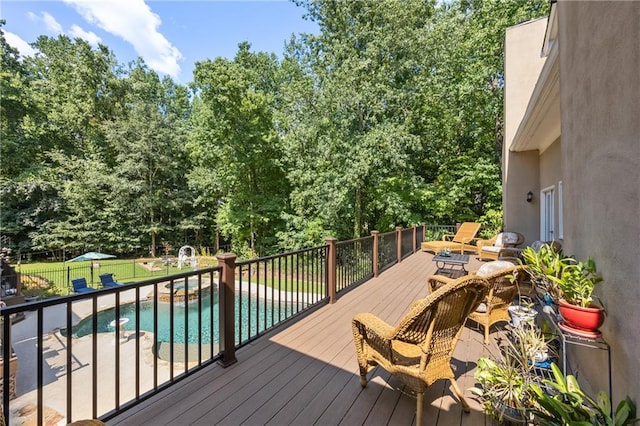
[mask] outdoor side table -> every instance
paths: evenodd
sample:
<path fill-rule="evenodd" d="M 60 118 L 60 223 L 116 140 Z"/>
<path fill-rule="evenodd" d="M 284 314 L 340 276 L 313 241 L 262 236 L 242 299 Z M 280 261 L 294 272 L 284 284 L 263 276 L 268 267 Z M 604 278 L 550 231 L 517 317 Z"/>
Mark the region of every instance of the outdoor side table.
<path fill-rule="evenodd" d="M 437 269 L 435 273 L 440 274 L 447 275 L 452 278 L 456 278 L 467 274 L 469 272 L 464 268 L 469 262 L 469 255 L 453 253 L 446 255 L 440 253 L 436 255 L 432 259 L 436 264 Z"/>

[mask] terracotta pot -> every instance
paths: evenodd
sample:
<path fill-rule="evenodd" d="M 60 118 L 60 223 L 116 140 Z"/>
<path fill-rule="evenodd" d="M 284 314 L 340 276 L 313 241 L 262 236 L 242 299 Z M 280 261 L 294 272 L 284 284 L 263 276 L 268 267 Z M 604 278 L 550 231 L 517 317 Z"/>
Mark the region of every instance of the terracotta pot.
<path fill-rule="evenodd" d="M 597 332 L 604 321 L 604 312 L 602 308 L 594 305 L 590 307 L 582 307 L 570 304 L 562 298 L 559 302 L 559 311 L 564 321 L 569 327 L 590 332 Z"/>

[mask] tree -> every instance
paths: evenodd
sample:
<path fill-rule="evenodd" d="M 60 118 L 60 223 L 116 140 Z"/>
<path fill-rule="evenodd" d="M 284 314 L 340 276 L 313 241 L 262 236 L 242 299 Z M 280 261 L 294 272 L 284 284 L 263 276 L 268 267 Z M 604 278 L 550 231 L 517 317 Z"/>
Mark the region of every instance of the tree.
<path fill-rule="evenodd" d="M 196 169 L 190 174 L 191 186 L 203 189 L 210 185 L 206 202 L 208 211 L 215 212 L 217 228 L 226 236 L 231 238 L 236 251 L 267 251 L 276 244 L 273 237 L 281 225 L 281 211 L 286 210 L 288 189 L 281 163 L 282 155 L 279 139 L 274 129 L 273 117 L 275 93 L 280 85 L 276 79 L 278 66 L 275 56 L 262 53 L 251 53 L 249 43 L 241 43 L 233 61 L 220 58 L 197 63 L 194 73 L 195 77 L 193 88 L 199 98 L 194 102 L 193 129 L 188 145 Z"/>
<path fill-rule="evenodd" d="M 319 22 L 321 34 L 317 36 L 307 35 L 291 42 L 287 58 L 300 64 L 298 92 L 291 91 L 288 105 L 295 116 L 288 121 L 288 146 L 292 153 L 286 157 L 298 163 L 291 168 L 290 181 L 298 184 L 293 193 L 294 207 L 298 214 L 320 217 L 323 224 L 340 238 L 361 236 L 374 229 L 390 230 L 397 225 L 408 224 L 419 220 L 411 213 L 417 200 L 413 194 L 420 180 L 415 178 L 410 159 L 419 146 L 419 138 L 412 131 L 409 118 L 416 75 L 420 70 L 422 34 L 428 32 L 429 19 L 433 11 L 433 4 L 421 1 L 343 2 L 299 2 L 308 9 L 310 18 Z M 389 189 L 402 189 L 389 198 L 385 191 Z M 303 109 L 303 113 L 295 114 L 295 109 Z"/>
<path fill-rule="evenodd" d="M 115 150 L 116 197 L 114 203 L 121 213 L 122 229 L 132 229 L 140 231 L 149 236 L 146 241 L 140 233 L 136 242 L 149 245 L 151 255 L 155 256 L 159 235 L 169 236 L 182 218 L 181 209 L 188 204 L 186 190 L 186 172 L 189 168 L 185 147 L 186 124 L 189 112 L 186 87 L 175 85 L 167 76 L 162 82 L 154 71 L 148 69 L 141 59 L 131 69 L 125 83 L 127 88 L 125 102 L 125 113 L 121 118 L 105 123 L 106 140 Z"/>

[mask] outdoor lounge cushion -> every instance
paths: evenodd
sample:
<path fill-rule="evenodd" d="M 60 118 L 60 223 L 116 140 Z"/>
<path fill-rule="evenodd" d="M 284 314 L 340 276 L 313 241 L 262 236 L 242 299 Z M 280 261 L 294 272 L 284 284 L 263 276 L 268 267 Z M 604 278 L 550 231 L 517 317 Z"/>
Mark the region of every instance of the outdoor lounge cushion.
<path fill-rule="evenodd" d="M 515 265 L 512 262 L 500 260 L 493 261 L 482 264 L 476 273 L 476 275 L 483 277 L 488 277 L 486 276 L 492 275 L 501 270 L 511 268 Z"/>
<path fill-rule="evenodd" d="M 106 274 L 102 274 L 99 276 L 101 283 L 103 287 L 116 287 L 122 285 L 122 284 L 113 280 L 113 274 L 108 273 Z"/>
<path fill-rule="evenodd" d="M 72 279 L 72 283 L 73 287 L 75 293 L 86 293 L 94 291 L 95 289 L 88 287 L 87 284 L 86 279 L 83 277 L 79 278 Z"/>
<path fill-rule="evenodd" d="M 500 252 L 507 247 L 514 247 L 522 243 L 524 239 L 522 235 L 516 232 L 505 232 L 500 233 L 496 236 L 489 240 L 479 240 L 477 244 L 479 249 L 478 253 L 480 260 L 487 259 L 496 259 L 500 256 Z"/>
<path fill-rule="evenodd" d="M 487 277 L 493 275 L 497 272 L 504 269 L 513 268 L 514 264 L 508 261 L 496 260 L 483 264 L 478 270 L 475 274 L 481 277 Z M 485 302 L 481 302 L 475 312 L 482 313 L 487 313 L 487 306 Z"/>

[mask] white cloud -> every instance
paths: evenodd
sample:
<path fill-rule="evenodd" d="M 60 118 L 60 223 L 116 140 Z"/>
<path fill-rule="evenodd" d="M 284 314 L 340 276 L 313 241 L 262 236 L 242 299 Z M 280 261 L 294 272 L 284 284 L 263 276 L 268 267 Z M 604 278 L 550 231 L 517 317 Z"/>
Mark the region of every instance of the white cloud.
<path fill-rule="evenodd" d="M 29 56 L 35 56 L 37 50 L 33 48 L 25 41 L 17 35 L 10 32 L 5 31 L 4 34 L 6 40 L 8 44 L 17 49 L 20 53 L 20 55 L 24 57 Z"/>
<path fill-rule="evenodd" d="M 72 37 L 76 38 L 80 38 L 85 40 L 91 45 L 95 47 L 102 41 L 101 38 L 94 33 L 90 31 L 86 31 L 77 25 L 73 24 L 70 29 L 69 33 Z"/>
<path fill-rule="evenodd" d="M 53 16 L 46 12 L 42 12 L 42 20 L 49 31 L 54 34 L 59 34 L 63 33 L 63 31 L 62 27 Z"/>
<path fill-rule="evenodd" d="M 46 30 L 50 33 L 54 35 L 63 34 L 63 28 L 52 15 L 46 12 L 41 12 L 40 16 L 34 13 L 29 11 L 27 15 L 30 20 L 34 22 L 41 22 L 45 24 Z"/>
<path fill-rule="evenodd" d="M 120 37 L 132 45 L 136 51 L 152 69 L 176 78 L 181 70 L 178 61 L 182 59 L 182 54 L 158 31 L 161 21 L 158 15 L 152 12 L 148 5 L 142 0 L 112 0 L 106 1 L 84 0 L 63 0 L 67 3 L 72 5 L 83 17 L 86 21 L 93 24 L 110 33 Z"/>

